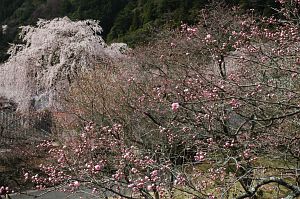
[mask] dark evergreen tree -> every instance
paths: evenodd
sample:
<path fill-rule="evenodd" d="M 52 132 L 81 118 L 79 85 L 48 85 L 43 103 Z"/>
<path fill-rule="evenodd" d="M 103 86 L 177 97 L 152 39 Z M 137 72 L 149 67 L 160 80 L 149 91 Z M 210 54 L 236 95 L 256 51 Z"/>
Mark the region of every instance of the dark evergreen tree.
<path fill-rule="evenodd" d="M 100 24 L 103 28 L 103 35 L 108 41 L 117 40 L 131 43 L 137 40 L 143 40 L 147 35 L 151 35 L 149 31 L 152 28 L 162 27 L 166 24 L 172 27 L 176 27 L 182 22 L 190 24 L 196 23 L 199 9 L 203 8 L 211 0 L 12 0 L 0 0 L 0 24 L 9 24 L 9 31 L 10 36 L 5 38 L 0 37 L 1 49 L 5 49 L 2 46 L 7 46 L 7 41 L 12 42 L 16 35 L 17 27 L 21 25 L 34 24 L 38 18 L 43 18 L 50 19 L 55 17 L 68 16 L 73 20 L 92 19 L 100 20 Z M 238 5 L 245 9 L 254 8 L 256 12 L 267 15 L 273 14 L 272 7 L 277 7 L 276 0 L 219 0 L 229 6 Z"/>

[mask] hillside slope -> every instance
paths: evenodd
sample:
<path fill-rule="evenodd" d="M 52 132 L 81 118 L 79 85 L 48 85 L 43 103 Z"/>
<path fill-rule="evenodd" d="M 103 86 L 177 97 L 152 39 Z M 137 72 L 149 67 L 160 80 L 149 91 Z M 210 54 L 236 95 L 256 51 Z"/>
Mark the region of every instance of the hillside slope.
<path fill-rule="evenodd" d="M 101 26 L 105 30 L 102 34 L 103 38 L 108 41 L 120 41 L 128 43 L 130 45 L 143 41 L 148 38 L 151 38 L 152 31 L 167 24 L 172 27 L 179 25 L 182 21 L 191 24 L 196 22 L 199 14 L 199 10 L 207 4 L 210 0 L 118 0 L 17 0 L 13 1 L 5 0 L 0 0 L 0 25 L 8 24 L 8 28 L 5 35 L 0 30 L 0 62 L 6 60 L 8 56 L 5 53 L 8 47 L 8 42 L 12 43 L 16 37 L 17 29 L 20 25 L 24 25 L 35 24 L 38 18 L 49 19 L 66 16 L 73 20 L 79 20 L 92 19 L 99 20 Z M 232 5 L 240 5 L 245 8 L 253 7 L 268 14 L 270 6 L 275 6 L 275 0 L 219 0 L 221 2 Z"/>

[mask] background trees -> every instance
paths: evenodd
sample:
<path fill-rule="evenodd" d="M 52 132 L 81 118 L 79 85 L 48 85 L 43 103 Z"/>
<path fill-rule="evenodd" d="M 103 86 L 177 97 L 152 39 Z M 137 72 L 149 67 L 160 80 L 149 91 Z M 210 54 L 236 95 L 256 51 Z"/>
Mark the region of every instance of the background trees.
<path fill-rule="evenodd" d="M 0 61 L 6 60 L 5 53 L 8 47 L 8 42 L 12 43 L 17 34 L 17 27 L 24 25 L 30 25 L 35 24 L 38 18 L 50 19 L 67 16 L 74 20 L 94 19 L 99 21 L 104 30 L 103 37 L 109 41 L 121 41 L 133 45 L 151 38 L 152 32 L 162 28 L 163 26 L 172 27 L 179 26 L 182 20 L 184 23 L 193 24 L 197 23 L 198 19 L 199 10 L 207 5 L 210 1 L 186 0 L 182 1 L 172 0 L 148 0 L 150 1 L 138 0 L 129 1 L 127 0 L 94 0 L 90 1 L 84 0 L 27 0 L 7 1 L 1 1 L 0 12 L 0 24 L 8 24 L 9 30 L 7 37 L 0 39 L 3 51 L 1 53 L 2 57 Z M 272 8 L 277 6 L 276 1 L 255 1 L 245 0 L 241 1 L 233 0 L 226 0 L 225 3 L 229 5 L 239 5 L 245 9 L 255 8 L 255 12 L 263 13 L 267 15 L 272 14 Z"/>

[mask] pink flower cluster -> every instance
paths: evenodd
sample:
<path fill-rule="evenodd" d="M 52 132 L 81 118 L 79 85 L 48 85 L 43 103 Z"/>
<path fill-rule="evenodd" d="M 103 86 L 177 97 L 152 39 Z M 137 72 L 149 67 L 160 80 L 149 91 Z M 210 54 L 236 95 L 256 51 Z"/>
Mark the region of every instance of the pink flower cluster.
<path fill-rule="evenodd" d="M 203 152 L 200 151 L 199 153 L 198 151 L 194 157 L 195 161 L 200 162 L 205 160 L 206 154 L 207 153 Z"/>
<path fill-rule="evenodd" d="M 177 103 L 172 103 L 172 109 L 174 112 L 178 110 L 180 106 L 179 103 L 175 102 Z"/>
<path fill-rule="evenodd" d="M 1 199 L 1 195 L 5 195 L 11 193 L 12 191 L 8 188 L 10 187 L 1 186 L 0 189 L 0 197 Z"/>

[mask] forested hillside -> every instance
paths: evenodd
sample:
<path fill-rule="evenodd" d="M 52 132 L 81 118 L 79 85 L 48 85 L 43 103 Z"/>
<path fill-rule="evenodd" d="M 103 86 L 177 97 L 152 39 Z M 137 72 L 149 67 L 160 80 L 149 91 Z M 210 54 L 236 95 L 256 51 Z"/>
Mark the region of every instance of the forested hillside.
<path fill-rule="evenodd" d="M 16 37 L 18 26 L 32 24 L 36 22 L 38 18 L 51 19 L 55 17 L 67 16 L 74 20 L 91 19 L 100 20 L 102 26 L 104 30 L 103 35 L 108 41 L 116 40 L 125 42 L 129 44 L 133 44 L 144 40 L 150 36 L 152 31 L 163 25 L 175 26 L 183 22 L 190 24 L 196 23 L 199 10 L 207 4 L 210 0 L 119 0 L 16 0 L 12 1 L 8 0 L 0 0 L 0 25 L 8 24 L 8 29 L 5 35 L 0 30 L 0 61 L 6 60 L 7 56 L 5 53 L 7 49 L 7 42 L 12 42 Z M 276 6 L 274 0 L 226 0 L 225 3 L 239 5 L 245 8 L 256 8 L 256 10 L 265 14 L 271 13 L 270 7 Z"/>

